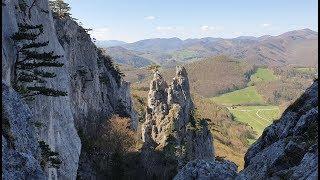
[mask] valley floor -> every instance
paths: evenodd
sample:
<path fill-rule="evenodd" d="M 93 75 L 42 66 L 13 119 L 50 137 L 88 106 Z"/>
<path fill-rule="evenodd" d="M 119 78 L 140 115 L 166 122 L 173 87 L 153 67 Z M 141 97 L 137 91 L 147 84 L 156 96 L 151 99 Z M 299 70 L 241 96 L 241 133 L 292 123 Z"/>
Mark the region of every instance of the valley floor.
<path fill-rule="evenodd" d="M 257 137 L 259 137 L 262 133 L 265 128 L 266 127 L 272 123 L 272 122 L 280 117 L 280 110 L 278 106 L 236 106 L 234 107 L 227 107 L 229 110 L 234 116 L 238 121 L 249 124 L 257 133 Z"/>

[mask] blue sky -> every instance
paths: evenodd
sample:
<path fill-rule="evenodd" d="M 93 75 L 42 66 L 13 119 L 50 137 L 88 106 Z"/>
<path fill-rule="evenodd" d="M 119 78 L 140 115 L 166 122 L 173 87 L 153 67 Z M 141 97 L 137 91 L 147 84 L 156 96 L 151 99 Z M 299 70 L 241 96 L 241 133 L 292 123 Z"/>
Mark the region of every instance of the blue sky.
<path fill-rule="evenodd" d="M 277 35 L 287 31 L 306 28 L 318 31 L 318 4 L 317 0 L 65 0 L 72 8 L 71 12 L 73 17 L 79 19 L 85 28 L 92 28 L 92 36 L 99 40 L 122 40 L 128 42 L 132 42 L 143 39 L 177 37 L 182 39 L 208 37 L 216 37 L 231 38 L 239 36 L 246 36 Z"/>

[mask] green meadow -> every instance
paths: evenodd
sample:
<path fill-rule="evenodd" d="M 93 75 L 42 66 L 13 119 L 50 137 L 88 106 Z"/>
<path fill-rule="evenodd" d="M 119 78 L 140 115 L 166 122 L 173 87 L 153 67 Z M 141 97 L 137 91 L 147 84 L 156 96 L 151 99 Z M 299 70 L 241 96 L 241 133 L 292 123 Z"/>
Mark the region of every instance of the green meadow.
<path fill-rule="evenodd" d="M 258 68 L 256 73 L 251 76 L 250 79 L 250 83 L 249 81 L 248 86 L 254 85 L 254 83 L 264 81 L 272 81 L 277 79 L 278 78 L 274 75 L 272 70 L 265 68 Z"/>
<path fill-rule="evenodd" d="M 228 93 L 215 97 L 211 98 L 214 102 L 227 106 L 238 105 L 242 104 L 243 105 L 247 105 L 251 104 L 258 105 L 263 105 L 264 103 L 264 101 L 261 95 L 259 94 L 254 86 L 251 86 L 240 90 L 238 90 Z"/>

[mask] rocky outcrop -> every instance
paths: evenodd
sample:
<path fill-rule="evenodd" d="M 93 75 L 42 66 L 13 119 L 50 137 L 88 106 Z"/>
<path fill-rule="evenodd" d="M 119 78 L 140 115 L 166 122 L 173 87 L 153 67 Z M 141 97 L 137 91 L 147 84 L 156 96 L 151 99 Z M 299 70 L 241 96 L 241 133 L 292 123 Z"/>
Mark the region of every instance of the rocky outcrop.
<path fill-rule="evenodd" d="M 265 129 L 262 135 L 249 149 L 245 156 L 245 167 L 238 179 L 269 179 L 273 178 L 277 179 L 317 179 L 318 173 L 318 162 L 317 164 L 318 155 L 318 79 L 306 91 L 302 96 L 286 109 L 281 118 Z"/>
<path fill-rule="evenodd" d="M 299 99 L 286 109 L 281 118 L 265 129 L 262 135 L 249 149 L 245 157 L 245 168 L 237 175 L 234 163 L 226 161 L 208 160 L 190 162 L 176 175 L 174 179 L 235 179 L 240 180 L 273 179 L 318 179 L 318 89 L 318 80 L 316 80 Z"/>
<path fill-rule="evenodd" d="M 211 160 L 197 160 L 189 162 L 185 167 L 184 166 L 174 178 L 174 180 L 205 180 L 209 179 L 220 180 L 230 180 L 234 179 L 237 175 L 237 166 L 233 162 L 225 160 L 221 161 Z"/>
<path fill-rule="evenodd" d="M 40 165 L 40 151 L 36 137 L 36 122 L 33 122 L 31 118 L 31 114 L 29 109 L 25 102 L 22 101 L 21 98 L 13 89 L 2 83 L 2 152 L 2 179 L 6 180 L 15 179 L 45 179 L 45 175 Z"/>
<path fill-rule="evenodd" d="M 142 126 L 142 138 L 144 142 L 144 146 L 142 150 L 144 164 L 147 170 L 151 174 L 159 170 L 159 160 L 153 152 L 158 151 L 162 152 L 166 158 L 171 160 L 176 163 L 173 167 L 178 169 L 183 167 L 189 160 L 199 159 L 214 158 L 214 152 L 212 144 L 212 137 L 210 131 L 208 130 L 206 120 L 200 120 L 195 117 L 194 108 L 189 89 L 189 83 L 186 70 L 182 67 L 177 67 L 176 71 L 176 75 L 173 79 L 173 81 L 169 86 L 158 72 L 155 72 L 154 77 L 150 84 L 150 90 L 148 96 L 148 104 L 146 112 L 146 120 Z"/>

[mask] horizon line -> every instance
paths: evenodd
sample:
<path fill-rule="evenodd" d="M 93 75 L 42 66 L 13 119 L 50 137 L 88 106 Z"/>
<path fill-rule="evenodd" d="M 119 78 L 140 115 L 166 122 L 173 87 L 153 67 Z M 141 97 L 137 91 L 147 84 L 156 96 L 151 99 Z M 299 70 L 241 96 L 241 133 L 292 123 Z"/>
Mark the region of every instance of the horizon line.
<path fill-rule="evenodd" d="M 298 29 L 287 31 L 284 32 L 277 35 L 273 35 L 267 34 L 259 36 L 243 35 L 228 38 L 218 37 L 206 36 L 198 38 L 180 38 L 176 36 L 170 37 L 157 37 L 151 38 L 141 39 L 134 41 L 129 42 L 129 41 L 120 40 L 116 39 L 100 40 L 96 39 L 96 41 L 100 42 L 105 41 L 120 41 L 129 44 L 129 43 L 133 43 L 145 40 L 162 39 L 178 39 L 183 41 L 187 40 L 198 39 L 212 38 L 217 39 L 235 39 L 241 37 L 245 37 L 260 38 L 264 36 L 269 36 L 274 37 L 279 36 L 286 33 L 296 31 L 306 30 L 310 30 L 315 32 L 318 33 L 318 30 L 314 30 L 310 28 L 301 28 L 303 29 Z"/>

